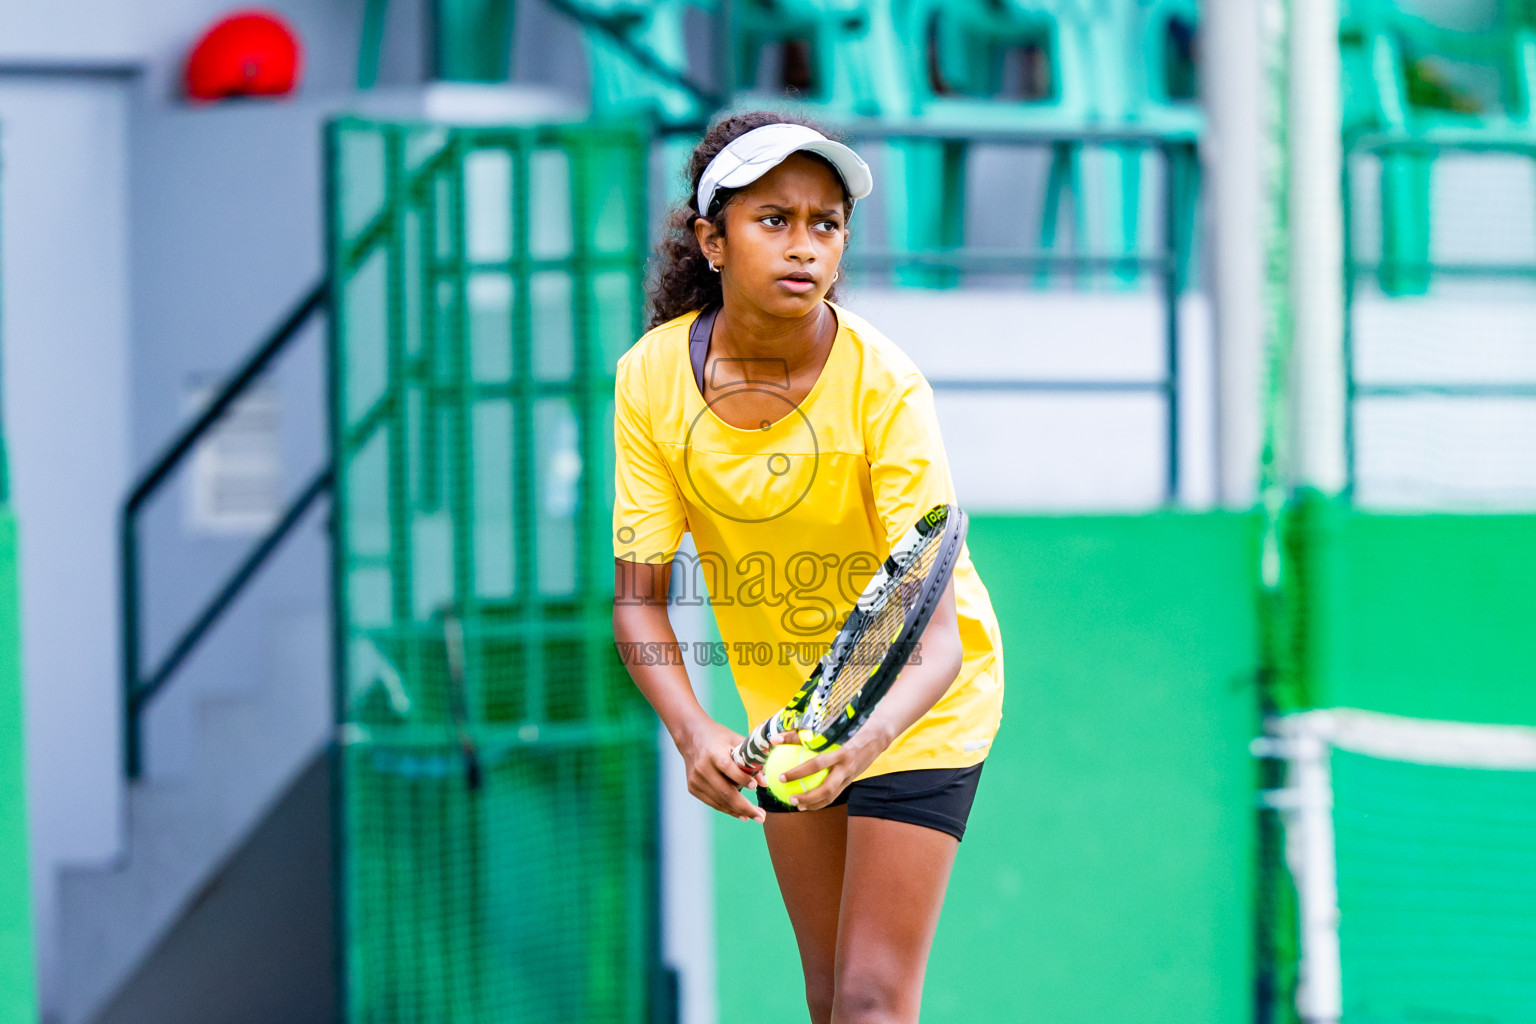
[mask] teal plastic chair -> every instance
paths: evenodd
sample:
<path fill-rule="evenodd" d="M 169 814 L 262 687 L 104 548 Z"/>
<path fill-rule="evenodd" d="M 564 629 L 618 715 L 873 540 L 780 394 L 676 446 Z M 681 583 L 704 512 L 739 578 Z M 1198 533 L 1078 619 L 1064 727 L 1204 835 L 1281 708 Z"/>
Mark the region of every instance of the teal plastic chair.
<path fill-rule="evenodd" d="M 805 82 L 792 84 L 788 94 L 799 103 L 841 117 L 882 117 L 903 111 L 908 103 L 898 55 L 900 48 L 895 32 L 891 0 L 739 0 L 731 7 L 734 72 L 733 107 L 763 102 L 757 87 L 765 48 L 777 47 L 786 61 L 797 54 L 804 62 Z"/>
<path fill-rule="evenodd" d="M 621 118 L 639 116 L 661 125 L 693 123 L 704 120 L 713 112 L 698 96 L 679 83 L 658 74 L 635 57 L 635 51 L 645 54 L 654 62 L 679 75 L 689 74 L 683 18 L 689 6 L 707 7 L 707 0 L 564 0 L 591 21 L 582 31 L 589 69 L 591 105 L 593 116 Z M 693 143 L 684 136 L 673 136 L 663 144 L 663 159 L 669 181 L 681 181 Z"/>
<path fill-rule="evenodd" d="M 727 107 L 742 109 L 786 101 L 784 95 L 764 96 L 753 91 L 765 47 L 803 44 L 808 62 L 808 88 L 787 98 L 835 118 L 879 116 L 904 105 L 891 94 L 901 85 L 893 54 L 898 48 L 892 29 L 888 0 L 735 0 L 731 8 L 733 87 Z M 632 51 L 639 48 L 679 75 L 688 73 L 683 17 L 688 6 L 713 9 L 712 0 L 564 0 L 595 23 L 584 31 L 591 73 L 594 114 L 646 115 L 663 124 L 694 123 L 717 112 L 702 105 L 699 97 L 637 62 Z M 680 179 L 692 142 L 679 136 L 667 144 L 667 164 L 673 177 Z M 625 46 L 614 41 L 615 34 L 623 37 Z"/>
<path fill-rule="evenodd" d="M 513 0 L 433 0 L 434 22 L 433 41 L 434 77 L 446 81 L 483 82 L 504 82 L 509 78 L 513 14 Z"/>
<path fill-rule="evenodd" d="M 1484 32 L 1466 32 L 1444 28 L 1407 13 L 1386 0 L 1351 0 L 1342 12 L 1341 42 L 1344 64 L 1345 135 L 1371 134 L 1447 147 L 1536 146 L 1536 122 L 1533 118 L 1533 90 L 1536 86 L 1536 14 L 1528 0 L 1506 0 L 1498 24 Z M 1424 150 L 1384 152 L 1381 161 L 1382 262 L 1377 276 L 1381 287 L 1390 296 L 1426 294 L 1430 281 L 1433 152 Z M 1481 68 L 1499 82 L 1498 97 L 1479 98 L 1437 74 L 1438 59 Z"/>
<path fill-rule="evenodd" d="M 1199 23 L 1196 0 L 909 0 L 904 12 L 904 38 L 932 40 L 932 57 L 920 49 L 908 52 L 908 74 L 914 85 L 913 118 L 928 125 L 1076 132 L 1092 128 L 1144 131 L 1192 142 L 1204 125 L 1193 96 L 1194 72 L 1189 43 Z M 1059 212 L 1063 198 L 1070 196 L 1076 247 L 1098 255 L 1132 257 L 1140 250 L 1142 146 L 1091 146 L 1062 141 L 1053 148 L 1039 236 L 1041 250 L 1050 254 L 1060 249 Z M 897 245 L 944 249 L 959 245 L 963 211 L 953 201 L 947 208 L 922 197 L 955 195 L 964 171 L 964 145 L 959 143 L 906 144 L 906 165 L 912 180 L 896 201 L 908 217 Z M 1176 240 L 1182 274 L 1193 246 L 1198 176 L 1192 146 L 1177 148 L 1173 167 L 1179 199 Z M 1047 86 L 1031 96 L 998 98 L 1006 55 L 1022 49 L 1037 56 L 1050 73 Z M 1115 268 L 1110 279 L 1123 287 L 1137 280 L 1138 268 L 1129 259 Z M 954 276 L 928 272 L 928 284 L 948 284 Z M 1048 271 L 1037 275 L 1042 284 L 1058 276 Z"/>
<path fill-rule="evenodd" d="M 1193 58 L 1193 41 L 1201 22 L 1197 0 L 1116 0 L 1125 29 L 1123 39 L 1129 51 L 1124 66 L 1135 70 L 1125 87 L 1127 119 L 1145 128 L 1170 135 L 1193 136 L 1202 132 L 1205 123 L 1197 102 L 1198 77 Z"/>
<path fill-rule="evenodd" d="M 620 116 L 641 113 L 662 121 L 695 119 L 706 114 L 690 91 L 645 69 L 614 39 L 615 34 L 679 74 L 688 72 L 683 30 L 683 0 L 562 0 L 557 5 L 589 22 L 582 30 L 591 72 L 591 101 L 595 114 Z M 494 83 L 509 79 L 514 0 L 432 0 L 433 75 L 440 80 Z M 389 0 L 367 0 L 359 56 L 359 87 L 368 88 L 375 84 Z M 697 0 L 696 6 L 710 5 L 710 0 Z"/>
<path fill-rule="evenodd" d="M 785 95 L 766 97 L 754 91 L 763 52 L 767 47 L 801 45 L 808 63 L 807 88 L 787 98 L 834 118 L 878 117 L 904 107 L 889 0 L 736 0 L 731 9 L 733 88 L 728 107 L 741 109 L 785 102 Z M 591 69 L 593 113 L 618 115 L 645 114 L 664 124 L 702 121 L 716 111 L 703 108 L 698 97 L 641 66 L 611 35 L 620 32 L 631 47 L 643 48 L 679 74 L 687 71 L 683 16 L 688 5 L 711 9 L 711 0 L 566 0 L 602 24 L 585 32 Z M 680 137 L 667 144 L 667 165 L 679 178 L 692 146 L 690 140 Z"/>
<path fill-rule="evenodd" d="M 1094 117 L 1097 127 L 1146 133 L 1185 143 L 1167 148 L 1165 172 L 1172 176 L 1177 204 L 1172 242 L 1180 288 L 1192 262 L 1199 189 L 1198 164 L 1192 143 L 1203 130 L 1204 119 L 1198 107 L 1193 42 L 1200 20 L 1197 0 L 1096 0 L 1089 4 L 1093 62 Z M 1105 254 L 1131 256 L 1149 247 L 1143 241 L 1142 170 L 1150 156 L 1145 145 L 1102 147 L 1102 191 L 1094 200 L 1101 209 L 1106 226 L 1094 237 Z M 1140 275 L 1135 264 L 1124 263 L 1110 275 L 1119 285 L 1131 285 Z M 1153 206 L 1161 215 L 1163 203 L 1160 197 Z M 1157 239 L 1151 247 L 1162 248 L 1165 240 Z"/>
<path fill-rule="evenodd" d="M 680 84 L 665 79 L 638 61 L 632 50 L 644 52 L 661 65 L 683 76 L 689 72 L 683 24 L 686 7 L 698 5 L 682 0 L 567 0 L 568 5 L 594 22 L 582 30 L 589 66 L 592 108 L 594 116 L 648 116 L 661 123 L 682 123 L 708 116 L 698 97 Z M 624 38 L 629 48 L 616 41 L 615 35 Z"/>
<path fill-rule="evenodd" d="M 1089 13 L 1075 0 L 905 0 L 900 10 L 899 35 L 909 43 L 903 54 L 905 77 L 911 90 L 910 121 L 928 129 L 1080 131 L 1094 120 L 1094 92 L 1090 79 L 1093 61 Z M 964 242 L 964 183 L 967 143 L 957 140 L 902 140 L 889 145 L 888 223 L 892 248 L 901 251 L 948 251 Z M 1076 238 L 1084 239 L 1087 228 L 1083 164 L 1078 146 L 1064 143 L 1053 146 L 1040 240 L 1043 250 L 1055 249 L 1058 230 L 1057 215 L 1063 193 L 1071 191 Z M 1010 55 L 1034 54 L 1050 72 L 1048 81 L 1036 93 L 1000 98 Z M 908 268 L 898 271 L 897 281 L 908 286 L 949 287 L 958 282 L 958 273 L 947 269 Z"/>
<path fill-rule="evenodd" d="M 1097 115 L 1093 80 L 1093 0 L 903 0 L 897 12 L 901 37 L 908 43 L 903 54 L 912 95 L 913 117 L 936 127 L 1079 130 Z M 1049 64 L 1050 81 L 1032 94 L 1001 96 L 1010 52 L 1033 49 Z"/>
<path fill-rule="evenodd" d="M 1086 0 L 1082 9 L 1092 57 L 1092 75 L 1088 80 L 1092 95 L 1091 123 L 1096 127 L 1149 133 L 1185 144 L 1168 148 L 1166 173 L 1172 175 L 1177 205 L 1172 239 L 1180 288 L 1193 261 L 1199 189 L 1199 165 L 1193 143 L 1203 131 L 1204 119 L 1198 104 L 1193 41 L 1199 26 L 1198 0 Z M 1097 253 L 1131 256 L 1143 249 L 1142 169 L 1149 154 L 1144 146 L 1099 146 L 1097 179 L 1078 177 L 1079 190 L 1091 179 L 1099 183 L 1098 193 L 1079 201 L 1098 206 L 1103 225 L 1088 236 Z M 1119 286 L 1135 283 L 1140 271 L 1128 262 L 1115 269 L 1110 276 Z M 1047 233 L 1042 240 L 1048 250 L 1055 240 Z M 1161 213 L 1161 198 L 1154 205 Z"/>
<path fill-rule="evenodd" d="M 510 69 L 511 44 L 514 16 L 512 0 L 432 0 L 431 68 L 434 79 L 448 81 L 490 83 L 507 81 Z M 366 0 L 360 37 L 357 71 L 357 88 L 368 89 L 376 85 L 390 0 Z"/>
<path fill-rule="evenodd" d="M 1193 144 L 1205 130 L 1205 120 L 1198 101 L 1198 70 L 1194 58 L 1194 42 L 1201 21 L 1198 0 L 1117 0 L 1124 13 L 1122 44 L 1130 50 L 1122 66 L 1133 70 L 1124 90 L 1126 101 L 1124 119 L 1126 126 L 1188 143 L 1170 147 L 1166 173 L 1172 175 L 1176 206 L 1172 237 L 1180 288 L 1188 278 L 1196 254 L 1200 183 L 1200 160 Z M 1142 219 L 1139 215 L 1140 183 L 1138 160 L 1135 175 L 1122 183 L 1128 229 L 1134 239 Z"/>

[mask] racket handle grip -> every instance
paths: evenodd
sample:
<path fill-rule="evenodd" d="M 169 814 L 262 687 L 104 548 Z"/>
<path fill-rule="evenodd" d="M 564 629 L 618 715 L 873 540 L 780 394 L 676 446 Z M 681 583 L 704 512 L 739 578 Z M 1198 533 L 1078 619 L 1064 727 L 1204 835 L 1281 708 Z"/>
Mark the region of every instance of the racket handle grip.
<path fill-rule="evenodd" d="M 747 742 L 745 739 L 742 743 L 732 749 L 732 758 L 739 768 L 749 773 L 754 773 L 761 768 L 761 765 L 753 765 L 749 760 L 746 752 Z"/>
<path fill-rule="evenodd" d="M 771 746 L 770 739 L 777 716 L 773 717 L 752 731 L 732 752 L 733 758 L 741 769 L 755 775 L 760 770 L 766 761 Z"/>

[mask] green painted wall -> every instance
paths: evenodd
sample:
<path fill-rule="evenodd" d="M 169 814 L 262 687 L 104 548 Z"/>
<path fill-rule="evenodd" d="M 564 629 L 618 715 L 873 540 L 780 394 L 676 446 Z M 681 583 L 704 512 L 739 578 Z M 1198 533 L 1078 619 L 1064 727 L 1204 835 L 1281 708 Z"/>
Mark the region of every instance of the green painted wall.
<path fill-rule="evenodd" d="M 23 760 L 24 743 L 19 636 L 19 596 L 17 587 L 16 526 L 8 507 L 0 503 L 0 1024 L 29 1024 L 37 1019 L 35 988 Z"/>
<path fill-rule="evenodd" d="M 1243 515 L 1160 514 L 1142 517 L 973 518 L 968 546 L 994 601 L 1004 635 L 1007 691 L 1003 727 L 986 769 L 932 954 L 923 1011 L 924 1023 L 1031 1020 L 1057 1024 L 1238 1022 L 1250 1019 L 1250 919 L 1254 773 L 1245 743 L 1256 730 L 1254 568 L 1257 563 L 1257 520 Z M 798 984 L 798 959 L 758 827 L 717 817 L 715 829 L 719 997 L 722 1024 L 806 1020 L 803 1004 L 792 998 L 764 1013 L 765 979 Z M 730 698 L 726 722 L 746 724 L 729 686 L 716 686 L 716 695 Z M 764 932 L 748 953 L 735 937 L 743 926 Z"/>
<path fill-rule="evenodd" d="M 1287 532 L 1288 564 L 1295 570 L 1286 588 L 1293 658 L 1288 667 L 1307 703 L 1317 706 L 1348 706 L 1424 718 L 1495 723 L 1536 724 L 1536 516 L 1392 515 L 1360 513 L 1313 496 L 1302 503 Z"/>

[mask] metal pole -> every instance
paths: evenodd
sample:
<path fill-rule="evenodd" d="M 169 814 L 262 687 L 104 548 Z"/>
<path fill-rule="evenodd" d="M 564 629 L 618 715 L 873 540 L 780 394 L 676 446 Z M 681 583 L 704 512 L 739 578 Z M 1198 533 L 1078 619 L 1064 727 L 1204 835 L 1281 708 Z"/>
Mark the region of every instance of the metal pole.
<path fill-rule="evenodd" d="M 1341 60 L 1338 42 L 1338 0 L 1293 0 L 1290 39 L 1290 121 L 1292 264 L 1290 275 L 1294 310 L 1294 391 L 1291 417 L 1295 430 L 1297 483 L 1333 496 L 1344 490 L 1347 480 L 1345 441 L 1344 293 L 1341 104 Z"/>
<path fill-rule="evenodd" d="M 350 276 L 340 256 L 345 243 L 340 225 L 341 179 L 343 172 L 338 126 L 330 124 L 324 134 L 325 158 L 325 252 L 328 263 L 325 300 L 330 311 L 325 342 L 326 409 L 330 463 L 334 474 L 332 503 L 329 510 L 332 689 L 332 726 L 328 752 L 330 768 L 331 896 L 333 969 L 335 985 L 335 1019 L 343 1024 L 350 1024 L 351 1011 L 348 939 L 346 800 L 346 754 L 342 732 L 347 713 L 348 668 L 347 531 L 349 454 L 346 450 L 346 414 L 343 394 L 343 345 L 346 327 L 345 292 Z"/>
<path fill-rule="evenodd" d="M 1256 499 L 1262 435 L 1262 386 L 1264 247 L 1263 229 L 1264 175 L 1262 152 L 1263 69 L 1259 4 L 1218 2 L 1203 5 L 1201 94 L 1208 129 L 1201 145 L 1205 201 L 1210 214 L 1212 308 L 1214 331 L 1217 503 L 1226 508 L 1249 509 Z"/>
<path fill-rule="evenodd" d="M 1160 146 L 1164 177 L 1163 227 L 1165 264 L 1161 275 L 1165 306 L 1167 424 L 1167 504 L 1176 506 L 1181 500 L 1180 445 L 1180 417 L 1181 413 L 1179 369 L 1180 327 L 1180 278 L 1178 230 L 1179 216 L 1178 177 L 1176 170 L 1180 143 L 1173 142 Z"/>
<path fill-rule="evenodd" d="M 136 516 L 133 508 L 126 508 L 120 513 L 119 534 L 121 619 L 124 762 L 125 774 L 130 781 L 138 779 L 142 770 L 140 745 L 138 688 L 140 673 L 138 594 L 139 590 L 136 542 Z"/>
<path fill-rule="evenodd" d="M 1304 731 L 1294 739 L 1295 750 L 1289 764 L 1288 787 L 1295 797 L 1292 806 L 1281 809 L 1287 823 L 1287 860 L 1296 883 L 1300 908 L 1302 941 L 1296 1008 L 1304 1024 L 1338 1024 L 1342 1015 L 1341 964 L 1339 942 L 1339 912 L 1332 807 L 1332 789 L 1328 743 L 1321 735 Z"/>

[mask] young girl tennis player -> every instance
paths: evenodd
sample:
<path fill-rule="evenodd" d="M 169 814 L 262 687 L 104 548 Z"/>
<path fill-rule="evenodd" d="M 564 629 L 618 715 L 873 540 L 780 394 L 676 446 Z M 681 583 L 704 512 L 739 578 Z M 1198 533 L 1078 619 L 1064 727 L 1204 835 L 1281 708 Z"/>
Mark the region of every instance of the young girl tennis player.
<path fill-rule="evenodd" d="M 890 547 L 931 507 L 956 500 L 928 385 L 911 360 L 869 324 L 831 302 L 855 201 L 872 191 L 870 170 L 850 148 L 783 114 L 760 112 L 731 116 L 712 126 L 690 159 L 691 193 L 661 245 L 650 297 L 653 328 L 619 361 L 616 378 L 615 637 L 623 651 L 676 649 L 666 610 L 672 561 L 684 530 L 694 537 L 698 562 L 678 560 L 690 596 L 707 592 L 751 726 L 765 720 L 796 692 Z M 965 549 L 914 658 L 851 740 L 784 774 L 791 781 L 828 768 L 826 779 L 785 805 L 731 759 L 741 735 L 712 720 L 695 698 L 682 665 L 670 657 L 629 658 L 631 675 L 660 716 L 684 759 L 691 793 L 720 812 L 764 823 L 769 851 L 799 946 L 811 1019 L 818 1024 L 917 1021 L 925 966 L 952 864 L 1002 709 L 1003 663 L 999 629 L 986 591 Z M 756 790 L 757 808 L 739 790 Z"/>

